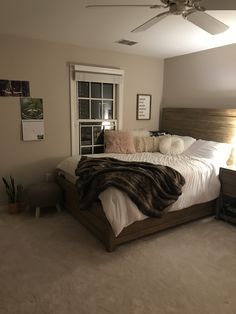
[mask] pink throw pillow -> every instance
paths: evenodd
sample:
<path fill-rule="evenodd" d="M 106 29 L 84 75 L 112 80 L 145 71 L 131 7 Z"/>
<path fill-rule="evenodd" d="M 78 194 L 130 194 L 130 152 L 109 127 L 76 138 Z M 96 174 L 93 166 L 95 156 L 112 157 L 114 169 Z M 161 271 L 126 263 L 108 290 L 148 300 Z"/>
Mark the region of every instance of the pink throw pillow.
<path fill-rule="evenodd" d="M 105 131 L 104 137 L 105 143 L 105 152 L 108 153 L 120 153 L 129 154 L 136 153 L 135 147 L 134 145 L 134 141 L 133 137 L 131 133 L 126 131 L 118 131 L 113 130 L 109 131 Z"/>

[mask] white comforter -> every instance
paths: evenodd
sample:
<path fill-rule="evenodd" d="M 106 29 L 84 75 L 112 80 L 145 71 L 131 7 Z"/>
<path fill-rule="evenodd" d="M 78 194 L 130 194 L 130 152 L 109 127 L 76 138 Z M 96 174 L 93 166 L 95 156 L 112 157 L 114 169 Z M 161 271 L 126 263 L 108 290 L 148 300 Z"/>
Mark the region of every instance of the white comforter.
<path fill-rule="evenodd" d="M 169 166 L 180 172 L 187 181 L 183 187 L 182 194 L 176 202 L 169 207 L 169 211 L 175 211 L 200 203 L 210 201 L 218 197 L 220 189 L 220 183 L 218 179 L 219 167 L 220 165 L 214 160 L 199 158 L 184 154 L 175 156 L 165 155 L 158 153 L 140 153 L 136 154 L 99 154 L 91 156 L 93 157 L 113 157 L 121 160 L 132 161 L 143 161 Z M 140 212 L 137 207 L 129 198 L 126 193 L 111 187 L 100 194 L 99 197 L 102 203 L 105 214 L 116 236 L 121 232 L 123 228 L 136 221 L 148 218 Z M 80 159 L 80 155 L 75 155 L 77 156 L 70 157 L 61 162 L 57 167 L 65 174 L 66 178 L 72 182 L 77 181 L 74 173 L 78 162 Z"/>

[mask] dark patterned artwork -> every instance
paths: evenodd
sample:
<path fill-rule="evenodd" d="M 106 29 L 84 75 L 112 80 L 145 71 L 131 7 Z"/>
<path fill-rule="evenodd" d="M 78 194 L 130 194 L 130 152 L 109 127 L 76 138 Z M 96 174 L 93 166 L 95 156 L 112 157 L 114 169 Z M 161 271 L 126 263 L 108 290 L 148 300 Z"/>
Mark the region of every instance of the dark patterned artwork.
<path fill-rule="evenodd" d="M 20 81 L 4 80 L 0 80 L 0 96 L 5 96 L 22 97 L 26 97 L 30 96 L 30 92 L 29 81 Z"/>
<path fill-rule="evenodd" d="M 20 99 L 21 103 L 21 116 L 22 120 L 31 120 L 31 119 L 35 120 L 39 120 L 43 119 L 43 100 L 40 98 L 35 98 L 25 97 L 27 98 L 22 98 Z"/>

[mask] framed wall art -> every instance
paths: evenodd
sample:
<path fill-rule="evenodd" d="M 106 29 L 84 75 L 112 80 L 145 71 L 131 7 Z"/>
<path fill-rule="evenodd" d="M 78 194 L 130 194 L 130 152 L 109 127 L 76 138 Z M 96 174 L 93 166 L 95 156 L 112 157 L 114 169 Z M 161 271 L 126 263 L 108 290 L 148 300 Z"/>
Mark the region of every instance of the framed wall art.
<path fill-rule="evenodd" d="M 150 120 L 151 118 L 151 95 L 149 94 L 137 94 L 137 106 L 136 119 L 139 120 Z"/>
<path fill-rule="evenodd" d="M 43 100 L 40 98 L 36 98 L 27 97 L 23 98 L 20 98 L 21 108 L 21 116 L 22 120 L 39 120 L 43 119 Z"/>
<path fill-rule="evenodd" d="M 5 96 L 22 97 L 26 97 L 30 96 L 30 92 L 29 81 L 23 81 L 5 80 L 0 80 L 0 96 Z"/>

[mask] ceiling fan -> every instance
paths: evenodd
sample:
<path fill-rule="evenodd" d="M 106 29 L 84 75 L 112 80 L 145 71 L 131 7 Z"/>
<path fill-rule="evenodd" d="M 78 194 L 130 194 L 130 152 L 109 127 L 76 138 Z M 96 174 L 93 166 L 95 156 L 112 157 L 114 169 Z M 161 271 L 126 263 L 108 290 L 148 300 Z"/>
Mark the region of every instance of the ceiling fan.
<path fill-rule="evenodd" d="M 173 15 L 182 15 L 183 18 L 187 20 L 209 33 L 215 35 L 225 31 L 230 27 L 205 12 L 205 7 L 201 6 L 202 0 L 160 0 L 162 4 L 90 4 L 86 5 L 87 8 L 98 7 L 148 7 L 152 9 L 169 9 L 165 11 L 158 14 L 141 25 L 132 30 L 132 32 L 140 32 L 144 31 L 148 29 L 166 17 Z"/>

